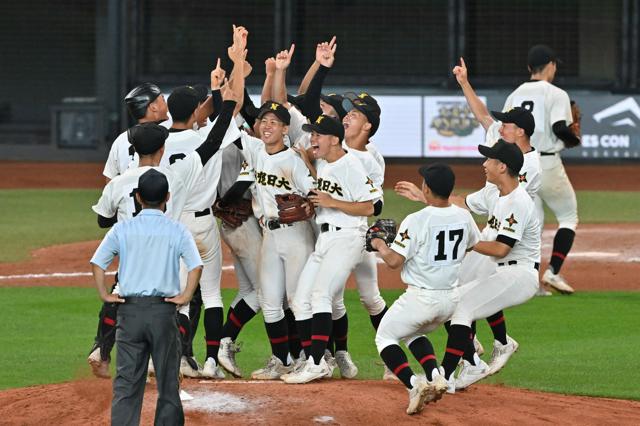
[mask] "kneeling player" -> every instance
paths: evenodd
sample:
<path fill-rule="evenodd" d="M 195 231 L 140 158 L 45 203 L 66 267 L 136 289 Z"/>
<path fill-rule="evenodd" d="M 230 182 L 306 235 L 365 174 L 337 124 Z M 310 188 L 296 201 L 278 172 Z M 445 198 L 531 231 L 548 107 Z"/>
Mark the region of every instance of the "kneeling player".
<path fill-rule="evenodd" d="M 402 266 L 401 278 L 408 286 L 407 290 L 391 307 L 381 321 L 375 340 L 380 355 L 388 368 L 399 378 L 409 391 L 409 404 L 406 414 L 414 414 L 421 411 L 425 402 L 438 400 L 447 389 L 447 382 L 439 373 L 431 342 L 422 334 L 432 331 L 449 319 L 455 310 L 458 301 L 457 282 L 459 268 L 465 253 L 479 241 L 480 233 L 469 212 L 452 204 L 449 200 L 455 181 L 455 177 L 450 167 L 442 163 L 423 167 L 419 171 L 424 178 L 422 190 L 428 204 L 426 208 L 407 216 L 400 226 L 400 231 L 389 249 L 384 240 L 377 238 L 371 239 L 371 246 L 380 253 L 385 262 L 393 269 Z M 404 342 L 425 370 L 426 379 L 415 375 L 409 366 L 406 355 L 399 345 L 400 340 Z"/>

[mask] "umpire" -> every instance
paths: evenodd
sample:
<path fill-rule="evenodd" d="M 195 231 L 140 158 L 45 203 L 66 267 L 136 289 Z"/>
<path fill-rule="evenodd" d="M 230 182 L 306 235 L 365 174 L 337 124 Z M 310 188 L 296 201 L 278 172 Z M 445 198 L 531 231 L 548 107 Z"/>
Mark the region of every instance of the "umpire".
<path fill-rule="evenodd" d="M 102 301 L 124 303 L 118 311 L 116 339 L 117 345 L 116 375 L 113 384 L 112 425 L 138 425 L 140 420 L 149 356 L 153 359 L 156 374 L 158 395 L 155 417 L 155 425 L 184 425 L 184 416 L 179 394 L 180 340 L 176 317 L 176 306 L 189 302 L 201 275 L 202 263 L 194 241 L 190 233 L 183 225 L 168 218 L 163 213 L 170 196 L 166 176 L 153 168 L 140 176 L 135 197 L 142 207 L 142 211 L 133 219 L 116 224 L 106 235 L 91 260 L 95 282 Z M 119 256 L 120 295 L 110 294 L 105 283 L 105 271 L 116 255 Z M 187 285 L 184 292 L 180 295 L 179 268 L 180 257 L 189 271 Z"/>

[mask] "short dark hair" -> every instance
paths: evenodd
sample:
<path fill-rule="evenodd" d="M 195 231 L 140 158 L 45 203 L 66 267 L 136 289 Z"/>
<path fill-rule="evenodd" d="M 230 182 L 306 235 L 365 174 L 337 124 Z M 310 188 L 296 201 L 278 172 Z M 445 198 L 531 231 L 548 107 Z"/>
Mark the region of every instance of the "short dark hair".
<path fill-rule="evenodd" d="M 530 67 L 531 73 L 532 74 L 536 74 L 542 72 L 544 69 L 548 64 L 548 63 L 546 64 L 538 65 L 534 67 Z"/>
<path fill-rule="evenodd" d="M 508 175 L 513 178 L 518 178 L 519 176 L 519 172 L 514 171 L 509 167 L 507 165 L 506 169 L 507 168 Z"/>

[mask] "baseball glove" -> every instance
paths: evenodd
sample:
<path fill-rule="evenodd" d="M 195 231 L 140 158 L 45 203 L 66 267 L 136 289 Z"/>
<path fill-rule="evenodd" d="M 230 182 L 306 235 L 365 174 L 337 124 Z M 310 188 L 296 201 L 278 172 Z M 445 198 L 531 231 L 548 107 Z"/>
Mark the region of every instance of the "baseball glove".
<path fill-rule="evenodd" d="M 279 221 L 283 224 L 289 224 L 294 222 L 306 220 L 310 218 L 314 215 L 314 208 L 312 203 L 306 198 L 297 194 L 277 194 L 275 197 L 278 207 L 279 213 Z"/>
<path fill-rule="evenodd" d="M 251 200 L 244 199 L 240 199 L 231 204 L 225 206 L 221 206 L 220 200 L 217 200 L 213 207 L 213 214 L 222 220 L 224 224 L 232 228 L 236 228 L 242 225 L 249 217 L 253 215 Z"/>
<path fill-rule="evenodd" d="M 365 248 L 368 252 L 378 251 L 372 247 L 371 243 L 373 239 L 378 238 L 384 240 L 388 247 L 394 240 L 397 232 L 395 219 L 379 219 L 367 230 L 365 238 L 366 244 Z"/>
<path fill-rule="evenodd" d="M 575 101 L 571 101 L 572 124 L 568 127 L 577 138 L 581 138 L 581 119 L 582 115 L 579 107 Z M 578 145 L 569 144 L 571 146 L 567 145 L 568 149 Z"/>

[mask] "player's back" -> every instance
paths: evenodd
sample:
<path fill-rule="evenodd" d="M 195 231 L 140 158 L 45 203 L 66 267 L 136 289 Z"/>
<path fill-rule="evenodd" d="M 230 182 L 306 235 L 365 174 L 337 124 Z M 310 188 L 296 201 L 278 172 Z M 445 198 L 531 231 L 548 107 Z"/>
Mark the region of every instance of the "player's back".
<path fill-rule="evenodd" d="M 402 222 L 399 233 L 392 244 L 392 248 L 399 252 L 406 252 L 405 257 L 406 261 L 401 274 L 402 280 L 407 284 L 422 288 L 436 290 L 445 290 L 455 288 L 457 281 L 459 268 L 467 249 L 475 245 L 479 238 L 480 233 L 471 215 L 468 211 L 452 204 L 444 209 L 430 206 L 410 215 Z"/>

